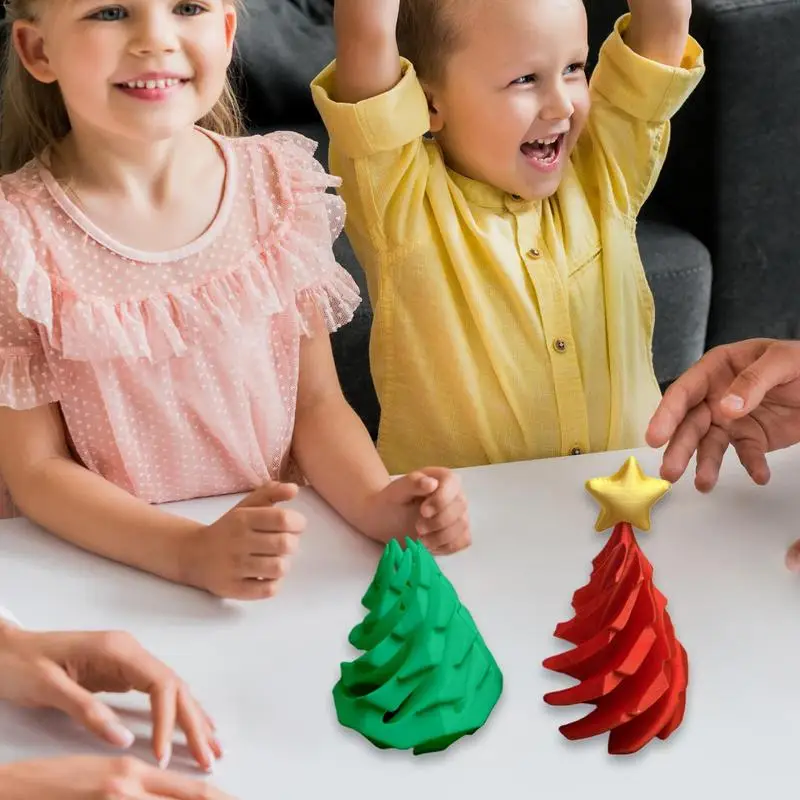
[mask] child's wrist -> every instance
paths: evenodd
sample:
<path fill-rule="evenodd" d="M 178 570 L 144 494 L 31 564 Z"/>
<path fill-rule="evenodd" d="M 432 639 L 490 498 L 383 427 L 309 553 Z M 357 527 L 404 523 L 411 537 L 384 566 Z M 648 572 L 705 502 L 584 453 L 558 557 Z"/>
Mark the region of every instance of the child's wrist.
<path fill-rule="evenodd" d="M 201 536 L 208 526 L 201 523 L 195 523 L 188 520 L 186 528 L 172 536 L 170 544 L 167 548 L 167 557 L 163 577 L 173 582 L 195 588 L 204 589 L 200 576 L 202 572 L 200 562 L 201 556 L 199 544 Z"/>
<path fill-rule="evenodd" d="M 334 24 L 337 34 L 351 36 L 367 37 L 368 40 L 389 36 L 394 42 L 398 20 L 400 0 L 385 0 L 381 2 L 374 0 L 337 0 L 334 7 Z"/>

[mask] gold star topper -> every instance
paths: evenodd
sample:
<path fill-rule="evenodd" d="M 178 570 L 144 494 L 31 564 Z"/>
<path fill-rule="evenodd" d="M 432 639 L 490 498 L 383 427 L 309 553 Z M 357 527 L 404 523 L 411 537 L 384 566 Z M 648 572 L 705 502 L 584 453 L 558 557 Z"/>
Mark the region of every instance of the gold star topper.
<path fill-rule="evenodd" d="M 599 533 L 621 522 L 627 522 L 639 529 L 647 532 L 650 528 L 650 509 L 672 487 L 668 481 L 654 478 L 645 475 L 635 457 L 631 456 L 614 475 L 591 479 L 586 482 L 586 489 L 600 504 L 601 510 L 594 527 Z"/>

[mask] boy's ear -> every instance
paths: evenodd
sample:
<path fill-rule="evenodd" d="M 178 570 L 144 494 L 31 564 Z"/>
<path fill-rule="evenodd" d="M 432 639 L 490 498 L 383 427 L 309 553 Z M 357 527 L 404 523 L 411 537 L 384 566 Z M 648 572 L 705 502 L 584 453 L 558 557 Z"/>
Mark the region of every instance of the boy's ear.
<path fill-rule="evenodd" d="M 46 52 L 44 39 L 36 24 L 25 20 L 16 20 L 13 24 L 11 35 L 13 46 L 17 53 L 24 68 L 37 80 L 43 83 L 54 83 L 57 79 L 52 69 Z"/>
<path fill-rule="evenodd" d="M 431 87 L 423 84 L 423 88 L 427 100 L 430 118 L 430 133 L 435 134 L 441 132 L 444 126 L 444 117 L 442 108 L 436 94 Z"/>

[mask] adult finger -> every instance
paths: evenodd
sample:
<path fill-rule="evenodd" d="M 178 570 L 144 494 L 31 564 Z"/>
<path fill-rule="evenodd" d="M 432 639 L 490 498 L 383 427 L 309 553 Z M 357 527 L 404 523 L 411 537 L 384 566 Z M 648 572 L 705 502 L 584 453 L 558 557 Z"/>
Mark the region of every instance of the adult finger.
<path fill-rule="evenodd" d="M 697 450 L 695 485 L 698 490 L 705 493 L 710 492 L 717 483 L 722 462 L 730 441 L 728 433 L 724 429 L 712 424 L 707 433 L 700 441 Z"/>
<path fill-rule="evenodd" d="M 721 407 L 732 418 L 744 416 L 760 405 L 767 392 L 776 387 L 800 377 L 800 349 L 789 347 L 776 343 L 769 347 L 763 355 L 746 368 L 733 380 L 721 402 Z"/>
<path fill-rule="evenodd" d="M 153 748 L 155 756 L 160 768 L 165 769 L 169 764 L 172 754 L 172 742 L 176 720 L 176 707 L 178 692 L 178 679 L 169 677 L 153 683 L 149 690 L 153 723 Z"/>
<path fill-rule="evenodd" d="M 661 447 L 673 438 L 691 411 L 706 399 L 709 390 L 711 377 L 717 368 L 720 358 L 714 351 L 710 351 L 668 387 L 649 423 L 645 436 L 648 445 L 655 448 Z"/>
<path fill-rule="evenodd" d="M 771 476 L 763 444 L 752 438 L 747 437 L 734 440 L 734 446 L 741 463 L 753 481 L 758 485 L 766 485 L 769 481 Z"/>
<path fill-rule="evenodd" d="M 686 415 L 682 423 L 678 426 L 665 451 L 662 460 L 661 475 L 663 479 L 673 483 L 682 476 L 702 440 L 708 432 L 711 425 L 711 413 L 709 407 L 704 403 L 691 409 Z"/>
<path fill-rule="evenodd" d="M 176 773 L 163 771 L 147 766 L 142 770 L 141 781 L 143 788 L 150 796 L 145 795 L 146 800 L 161 800 L 166 797 L 172 800 L 233 800 L 233 798 L 216 788 L 204 782 Z"/>
<path fill-rule="evenodd" d="M 447 528 L 455 523 L 463 517 L 467 511 L 467 503 L 464 497 L 457 494 L 454 500 L 444 507 L 442 511 L 427 519 L 421 519 L 417 525 L 417 530 L 420 535 L 425 537 L 436 532 Z"/>
<path fill-rule="evenodd" d="M 99 737 L 120 748 L 128 748 L 133 744 L 135 737 L 133 733 L 123 726 L 115 714 L 104 704 L 92 694 L 72 680 L 63 669 L 54 663 L 47 661 L 36 668 L 42 671 L 39 677 L 40 685 L 40 697 L 36 699 L 39 705 L 58 709 Z"/>
<path fill-rule="evenodd" d="M 177 698 L 177 716 L 180 727 L 184 731 L 189 749 L 197 762 L 208 772 L 213 770 L 215 759 L 208 736 L 209 732 L 202 713 L 198 704 L 192 696 L 185 685 L 181 685 L 178 689 Z"/>
<path fill-rule="evenodd" d="M 785 562 L 788 569 L 793 572 L 800 572 L 800 540 L 796 540 L 788 549 L 785 558 Z"/>

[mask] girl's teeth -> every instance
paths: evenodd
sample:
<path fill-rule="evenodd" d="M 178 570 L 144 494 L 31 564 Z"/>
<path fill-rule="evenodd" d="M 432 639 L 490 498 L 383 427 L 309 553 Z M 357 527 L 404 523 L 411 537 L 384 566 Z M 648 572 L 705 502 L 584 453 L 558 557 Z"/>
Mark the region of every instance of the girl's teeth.
<path fill-rule="evenodd" d="M 151 80 L 143 81 L 129 81 L 124 84 L 127 88 L 134 89 L 165 89 L 179 84 L 182 80 L 175 78 L 170 78 L 168 79 Z"/>

